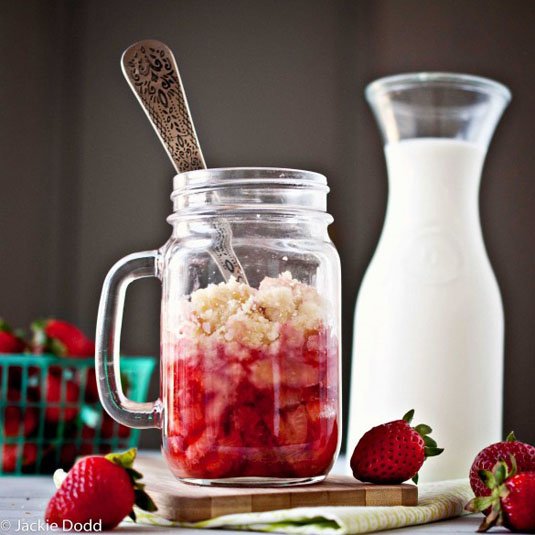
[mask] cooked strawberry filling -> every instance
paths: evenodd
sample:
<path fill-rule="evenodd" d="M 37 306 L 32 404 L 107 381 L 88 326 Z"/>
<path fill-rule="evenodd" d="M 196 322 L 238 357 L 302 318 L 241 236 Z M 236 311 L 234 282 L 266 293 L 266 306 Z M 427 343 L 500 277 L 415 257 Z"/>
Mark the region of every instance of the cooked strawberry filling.
<path fill-rule="evenodd" d="M 195 292 L 188 304 L 182 304 L 178 328 L 164 339 L 164 357 L 167 367 L 165 393 L 170 411 L 166 424 L 164 451 L 172 468 L 179 477 L 202 478 L 206 479 L 245 476 L 289 478 L 318 476 L 327 473 L 334 459 L 338 444 L 338 342 L 324 319 L 328 314 L 328 308 L 315 289 L 295 281 L 288 273 L 276 279 L 264 279 L 258 290 L 233 281 Z"/>

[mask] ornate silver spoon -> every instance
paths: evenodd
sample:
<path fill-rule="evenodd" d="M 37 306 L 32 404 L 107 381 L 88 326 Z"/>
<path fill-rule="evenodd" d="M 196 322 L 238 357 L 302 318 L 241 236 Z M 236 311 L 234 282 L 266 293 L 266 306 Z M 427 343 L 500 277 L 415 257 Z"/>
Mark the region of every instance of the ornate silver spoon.
<path fill-rule="evenodd" d="M 123 74 L 148 117 L 175 168 L 177 173 L 206 168 L 205 162 L 196 133 L 174 55 L 167 45 L 156 40 L 144 40 L 131 45 L 123 54 L 121 62 Z M 233 275 L 238 281 L 248 283 L 244 271 L 232 247 L 232 231 L 229 223 L 224 219 L 217 219 L 214 224 L 216 232 L 210 252 L 226 281 Z"/>

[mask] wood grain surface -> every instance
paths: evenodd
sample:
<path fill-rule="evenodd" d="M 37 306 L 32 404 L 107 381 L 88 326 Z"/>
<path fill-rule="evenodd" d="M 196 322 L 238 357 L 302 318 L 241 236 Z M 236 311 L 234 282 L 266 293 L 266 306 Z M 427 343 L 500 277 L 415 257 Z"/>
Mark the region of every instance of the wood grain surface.
<path fill-rule="evenodd" d="M 417 487 L 411 484 L 391 485 L 376 485 L 361 483 L 348 476 L 329 476 L 324 482 L 307 486 L 279 488 L 250 488 L 204 487 L 180 483 L 167 468 L 163 459 L 139 456 L 136 462 L 136 469 L 143 473 L 147 491 L 158 506 L 159 514 L 170 520 L 189 521 L 198 521 L 233 513 L 256 512 L 304 506 L 335 506 L 348 505 L 369 506 L 416 505 L 418 500 Z"/>

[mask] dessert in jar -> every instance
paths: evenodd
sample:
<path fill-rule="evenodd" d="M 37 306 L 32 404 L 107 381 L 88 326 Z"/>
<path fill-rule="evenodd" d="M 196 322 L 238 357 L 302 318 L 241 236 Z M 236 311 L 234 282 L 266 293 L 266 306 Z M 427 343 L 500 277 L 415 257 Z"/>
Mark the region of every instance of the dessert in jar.
<path fill-rule="evenodd" d="M 242 168 L 194 171 L 175 176 L 174 212 L 168 219 L 174 228 L 171 238 L 160 250 L 128 256 L 111 269 L 108 279 L 130 280 L 134 277 L 154 275 L 162 280 L 161 335 L 161 400 L 140 406 L 114 393 L 118 390 L 109 372 L 101 379 L 103 403 L 115 418 L 129 425 L 162 428 L 162 449 L 170 469 L 179 479 L 196 484 L 241 485 L 287 485 L 321 481 L 335 462 L 340 442 L 340 276 L 338 255 L 326 231 L 332 218 L 325 210 L 327 187 L 325 177 L 316 173 L 284 169 Z M 214 253 L 220 244 L 222 221 L 230 234 L 232 248 L 247 279 L 237 276 L 224 277 Z M 113 361 L 104 344 L 110 337 L 103 332 L 101 360 Z M 113 291 L 105 287 L 103 300 L 112 299 Z"/>
<path fill-rule="evenodd" d="M 179 477 L 211 479 L 245 476 L 265 476 L 283 478 L 320 476 L 327 473 L 332 464 L 338 444 L 338 347 L 336 337 L 324 319 L 328 306 L 314 288 L 296 281 L 288 271 L 275 278 L 265 277 L 257 289 L 234 280 L 194 291 L 189 302 L 185 300 L 176 331 L 166 333 L 164 350 L 167 382 L 166 394 L 174 416 L 169 419 L 164 450 L 171 468 Z"/>

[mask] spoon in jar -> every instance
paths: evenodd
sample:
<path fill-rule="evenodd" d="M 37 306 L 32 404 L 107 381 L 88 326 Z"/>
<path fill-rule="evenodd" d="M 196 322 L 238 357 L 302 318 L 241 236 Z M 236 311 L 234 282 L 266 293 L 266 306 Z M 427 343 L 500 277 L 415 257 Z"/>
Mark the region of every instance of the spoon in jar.
<path fill-rule="evenodd" d="M 156 40 L 144 40 L 131 45 L 123 54 L 121 62 L 123 74 L 144 110 L 178 173 L 207 168 L 199 143 L 174 55 L 167 45 Z M 237 281 L 247 283 L 245 273 L 232 247 L 232 232 L 229 222 L 220 218 L 214 221 L 215 233 L 214 241 L 209 251 L 225 280 L 229 280 L 232 275 Z"/>

